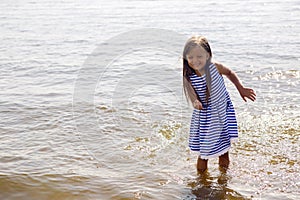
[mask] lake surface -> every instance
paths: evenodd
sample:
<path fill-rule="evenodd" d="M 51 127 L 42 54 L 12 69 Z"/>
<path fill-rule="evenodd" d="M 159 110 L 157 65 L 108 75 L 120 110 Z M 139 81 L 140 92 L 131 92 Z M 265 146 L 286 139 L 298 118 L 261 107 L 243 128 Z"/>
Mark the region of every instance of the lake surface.
<path fill-rule="evenodd" d="M 67 199 L 186 199 L 286 199 L 297 200 L 300 194 L 300 92 L 300 0 L 274 1 L 264 0 L 248 1 L 226 0 L 221 2 L 203 1 L 136 1 L 132 0 L 108 1 L 84 0 L 70 1 L 33 1 L 1 1 L 0 6 L 0 117 L 0 199 L 14 200 Z M 219 170 L 217 158 L 209 160 L 208 172 L 201 176 L 196 171 L 197 154 L 188 150 L 188 133 L 192 109 L 186 102 L 182 90 L 182 77 L 181 54 L 185 40 L 194 34 L 207 36 L 213 52 L 213 58 L 234 70 L 245 86 L 253 88 L 257 94 L 257 102 L 244 102 L 233 85 L 226 79 L 226 84 L 236 110 L 239 129 L 239 141 L 233 145 L 230 151 L 231 161 L 230 167 L 226 173 Z"/>

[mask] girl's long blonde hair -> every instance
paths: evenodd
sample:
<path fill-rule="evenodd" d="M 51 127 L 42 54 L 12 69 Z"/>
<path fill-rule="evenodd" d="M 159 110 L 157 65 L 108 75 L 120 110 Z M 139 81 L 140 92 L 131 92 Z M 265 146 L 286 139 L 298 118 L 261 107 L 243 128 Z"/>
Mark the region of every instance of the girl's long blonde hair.
<path fill-rule="evenodd" d="M 206 89 L 206 102 L 210 96 L 211 90 L 211 77 L 209 67 L 211 63 L 212 53 L 210 46 L 207 39 L 205 37 L 201 36 L 193 36 L 187 41 L 184 47 L 183 54 L 183 87 L 185 95 L 188 101 L 190 101 L 193 103 L 197 98 L 200 102 L 200 99 L 196 92 L 191 83 L 190 76 L 191 75 L 196 72 L 189 65 L 187 59 L 187 55 L 194 47 L 198 46 L 203 48 L 208 52 L 210 57 L 209 58 L 206 63 L 205 67 L 206 81 L 207 86 Z"/>

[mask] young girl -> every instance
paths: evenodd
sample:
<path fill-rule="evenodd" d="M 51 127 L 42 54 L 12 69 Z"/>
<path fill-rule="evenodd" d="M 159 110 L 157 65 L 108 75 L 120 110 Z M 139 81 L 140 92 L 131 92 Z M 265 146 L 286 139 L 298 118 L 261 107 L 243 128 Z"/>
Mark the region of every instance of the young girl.
<path fill-rule="evenodd" d="M 237 76 L 233 71 L 219 63 L 211 62 L 212 52 L 209 44 L 206 38 L 201 36 L 194 36 L 186 42 L 183 53 L 183 84 L 185 94 L 188 100 L 192 102 L 194 108 L 191 120 L 190 129 L 189 147 L 193 151 L 199 152 L 199 156 L 197 162 L 197 168 L 199 172 L 204 172 L 207 168 L 207 162 L 209 158 L 219 157 L 219 163 L 220 167 L 227 168 L 229 164 L 229 154 L 228 152 L 232 141 L 238 137 L 237 125 L 234 108 L 228 93 L 226 89 L 222 75 L 225 75 L 236 87 L 245 102 L 247 97 L 254 102 L 256 94 L 252 89 L 244 87 L 240 82 Z"/>

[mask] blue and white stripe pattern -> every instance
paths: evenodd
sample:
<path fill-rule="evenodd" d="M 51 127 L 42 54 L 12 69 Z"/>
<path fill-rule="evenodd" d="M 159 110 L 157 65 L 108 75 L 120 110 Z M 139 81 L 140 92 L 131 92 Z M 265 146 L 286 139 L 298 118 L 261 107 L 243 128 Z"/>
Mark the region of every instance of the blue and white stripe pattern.
<path fill-rule="evenodd" d="M 192 151 L 198 151 L 202 159 L 207 159 L 220 156 L 229 150 L 232 140 L 238 138 L 237 123 L 234 109 L 229 95 L 226 89 L 223 77 L 219 73 L 214 63 L 209 66 L 211 77 L 211 93 L 207 102 L 206 97 L 206 79 L 205 75 L 199 76 L 193 73 L 190 77 L 191 82 L 197 93 L 203 106 L 202 110 L 194 109 L 192 115 L 190 129 L 189 146 Z"/>

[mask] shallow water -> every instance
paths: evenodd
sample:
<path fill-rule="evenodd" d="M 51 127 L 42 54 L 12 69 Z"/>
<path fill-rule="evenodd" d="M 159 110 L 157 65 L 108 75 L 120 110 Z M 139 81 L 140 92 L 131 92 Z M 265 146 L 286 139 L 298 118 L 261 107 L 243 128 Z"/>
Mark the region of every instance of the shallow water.
<path fill-rule="evenodd" d="M 300 17 L 300 4 L 298 0 L 278 1 L 259 0 L 250 2 L 226 1 L 214 3 L 210 1 L 85 1 L 12 1 L 0 3 L 1 38 L 0 51 L 0 113 L 1 117 L 0 128 L 0 199 L 199 199 L 298 199 L 300 183 L 299 141 L 300 129 L 300 96 L 299 92 L 300 76 L 300 51 L 299 47 Z M 197 155 L 189 151 L 187 141 L 191 111 L 182 95 L 180 55 L 184 42 L 176 38 L 186 39 L 193 34 L 204 34 L 210 41 L 215 59 L 234 69 L 244 84 L 255 89 L 258 101 L 244 103 L 233 85 L 228 80 L 226 83 L 236 110 L 239 126 L 239 140 L 231 150 L 231 164 L 226 174 L 218 169 L 217 159 L 210 160 L 208 173 L 202 176 L 198 175 L 195 168 Z M 128 51 L 122 53 L 114 50 L 111 45 L 115 42 Z M 164 43 L 166 30 L 172 30 L 169 44 Z M 151 42 L 140 40 L 149 33 L 153 34 Z M 133 30 L 143 31 L 146 35 L 131 35 Z M 130 37 L 115 41 L 124 36 L 133 36 L 134 42 L 128 41 Z M 104 60 L 100 60 L 102 54 L 106 56 Z"/>

